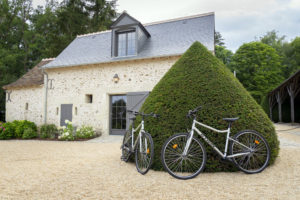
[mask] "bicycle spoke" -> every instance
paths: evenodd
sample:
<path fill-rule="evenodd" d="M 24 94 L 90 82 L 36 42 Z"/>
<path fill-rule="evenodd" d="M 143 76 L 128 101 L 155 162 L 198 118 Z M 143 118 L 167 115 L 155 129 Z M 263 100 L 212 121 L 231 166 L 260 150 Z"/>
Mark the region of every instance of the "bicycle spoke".
<path fill-rule="evenodd" d="M 244 156 L 238 156 L 233 158 L 233 161 L 238 165 L 240 169 L 248 173 L 255 173 L 260 171 L 263 170 L 268 162 L 269 158 L 269 150 L 265 141 L 260 135 L 254 132 L 250 131 L 248 132 L 246 131 L 236 136 L 235 140 L 236 140 L 242 144 L 250 148 L 250 150 L 248 150 L 244 147 L 236 143 L 233 143 L 231 148 L 232 154 L 243 153 L 249 152 L 247 153 L 250 153 Z"/>
<path fill-rule="evenodd" d="M 145 133 L 144 133 L 139 140 L 139 141 L 136 148 L 136 165 L 139 172 L 143 174 L 147 172 L 149 170 L 151 163 L 153 151 L 153 146 L 150 142 L 151 140 L 151 136 L 150 136 Z"/>
<path fill-rule="evenodd" d="M 188 177 L 192 176 L 196 173 L 197 173 L 203 168 L 204 160 L 204 153 L 201 145 L 197 140 L 193 138 L 191 142 L 190 146 L 187 152 L 187 155 L 183 155 L 184 150 L 186 146 L 187 140 L 187 135 L 183 134 L 177 137 L 173 138 L 167 144 L 164 149 L 164 157 L 163 162 L 169 172 L 170 174 L 170 172 L 176 177 Z"/>

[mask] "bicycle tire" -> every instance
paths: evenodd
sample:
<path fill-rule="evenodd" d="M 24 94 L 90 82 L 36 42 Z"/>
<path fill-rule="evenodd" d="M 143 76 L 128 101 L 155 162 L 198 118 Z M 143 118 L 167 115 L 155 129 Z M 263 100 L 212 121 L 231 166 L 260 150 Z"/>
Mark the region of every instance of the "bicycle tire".
<path fill-rule="evenodd" d="M 128 161 L 132 153 L 131 148 L 131 141 L 132 143 L 131 138 L 132 138 L 131 133 L 130 131 L 126 131 L 123 137 L 122 148 L 121 147 L 122 151 L 122 155 L 121 159 L 125 162 L 129 162 Z"/>
<path fill-rule="evenodd" d="M 188 135 L 187 133 L 178 133 L 168 138 L 164 144 L 162 150 L 161 154 L 161 158 L 163 165 L 164 169 L 172 176 L 178 179 L 187 180 L 195 177 L 202 172 L 205 167 L 207 155 L 206 154 L 206 150 L 204 146 L 197 137 L 193 137 L 190 147 L 186 156 L 182 157 L 183 150 L 187 141 Z M 180 161 L 180 165 L 181 173 L 176 171 L 179 170 L 178 166 L 174 166 Z M 186 162 L 183 164 L 184 160 Z"/>
<path fill-rule="evenodd" d="M 249 155 L 240 156 L 232 158 L 233 163 L 242 171 L 248 174 L 252 174 L 262 172 L 267 166 L 269 162 L 270 158 L 270 149 L 268 144 L 264 137 L 259 133 L 253 130 L 243 130 L 236 134 L 233 138 L 235 140 L 252 149 L 253 149 L 253 153 L 252 151 Z M 230 147 L 230 153 L 231 155 L 236 153 L 249 152 L 249 150 L 233 142 L 231 142 Z"/>
<path fill-rule="evenodd" d="M 137 145 L 135 151 L 135 159 L 136 167 L 138 172 L 144 175 L 145 174 L 148 172 L 152 164 L 154 155 L 154 145 L 153 140 L 150 134 L 146 132 L 142 133 L 140 134 L 142 134 L 141 137 L 142 144 L 140 146 L 140 140 L 138 137 L 137 140 L 138 140 Z M 142 150 L 139 148 L 142 147 Z"/>

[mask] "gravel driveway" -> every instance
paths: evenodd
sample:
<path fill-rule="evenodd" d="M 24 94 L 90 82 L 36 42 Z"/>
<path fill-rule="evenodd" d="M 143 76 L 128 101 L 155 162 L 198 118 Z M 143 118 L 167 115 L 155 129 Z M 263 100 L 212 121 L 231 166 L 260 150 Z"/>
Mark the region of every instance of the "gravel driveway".
<path fill-rule="evenodd" d="M 300 199 L 300 128 L 288 131 L 292 127 L 282 127 L 282 125 L 276 125 L 279 137 L 282 142 L 280 154 L 275 164 L 259 174 L 249 175 L 240 172 L 232 173 L 204 173 L 191 180 L 183 181 L 175 179 L 165 172 L 158 172 L 151 170 L 144 177 L 137 172 L 134 164 L 120 162 L 120 144 L 121 138 L 106 139 L 105 142 L 95 140 L 91 142 L 80 142 L 24 141 L 13 140 L 9 141 L 0 141 L 0 199 L 149 199 L 153 200 L 160 199 L 274 199 Z"/>

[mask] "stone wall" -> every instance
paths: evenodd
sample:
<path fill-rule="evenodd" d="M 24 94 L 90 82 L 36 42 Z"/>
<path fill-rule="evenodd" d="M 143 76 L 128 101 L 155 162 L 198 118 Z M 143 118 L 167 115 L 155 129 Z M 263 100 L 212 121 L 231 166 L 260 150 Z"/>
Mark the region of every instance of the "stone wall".
<path fill-rule="evenodd" d="M 119 94 L 125 94 L 129 92 L 151 91 L 156 84 L 161 78 L 176 61 L 180 57 L 171 57 L 119 62 L 73 67 L 68 67 L 52 69 L 47 69 L 46 71 L 49 77 L 49 88 L 51 86 L 48 91 L 48 105 L 47 109 L 48 113 L 47 119 L 47 123 L 53 123 L 59 126 L 60 124 L 60 114 L 61 104 L 73 104 L 73 112 L 72 121 L 76 126 L 89 125 L 101 130 L 103 134 L 109 134 L 109 111 L 110 95 Z M 93 95 L 93 103 L 86 103 L 86 97 L 87 93 Z M 120 79 L 118 83 L 113 82 L 113 76 L 117 73 Z"/>
<path fill-rule="evenodd" d="M 34 122 L 38 125 L 41 125 L 43 122 L 43 86 L 36 86 L 34 87 L 29 87 L 10 90 L 8 91 L 11 91 L 10 98 L 11 101 L 7 101 L 6 104 L 6 121 L 21 120 L 28 120 Z M 6 94 L 6 99 L 8 99 L 8 94 Z M 26 109 L 26 104 L 28 104 L 27 108 Z"/>

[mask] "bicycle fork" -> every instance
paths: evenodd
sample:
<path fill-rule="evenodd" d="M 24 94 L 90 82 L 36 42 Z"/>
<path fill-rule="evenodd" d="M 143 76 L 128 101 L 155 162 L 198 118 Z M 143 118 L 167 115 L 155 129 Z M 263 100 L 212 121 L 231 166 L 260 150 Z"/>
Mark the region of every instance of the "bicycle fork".
<path fill-rule="evenodd" d="M 145 136 L 145 146 L 144 144 L 145 150 L 141 148 L 143 147 L 142 142 L 143 142 L 142 139 L 142 135 L 144 132 L 144 120 L 142 120 L 141 125 L 142 123 L 141 130 L 139 136 L 139 141 L 140 149 L 140 153 L 147 152 L 147 140 Z"/>
<path fill-rule="evenodd" d="M 190 145 L 193 138 L 195 125 L 195 120 L 193 120 L 193 123 L 192 128 L 189 134 L 188 133 L 188 137 L 186 145 L 183 152 L 183 156 L 186 156 L 188 152 L 189 148 Z"/>

